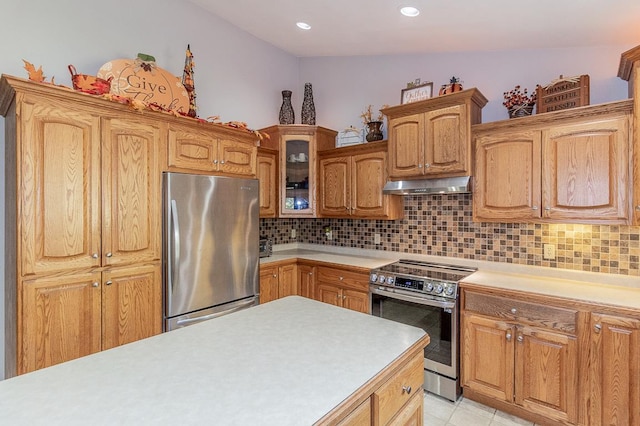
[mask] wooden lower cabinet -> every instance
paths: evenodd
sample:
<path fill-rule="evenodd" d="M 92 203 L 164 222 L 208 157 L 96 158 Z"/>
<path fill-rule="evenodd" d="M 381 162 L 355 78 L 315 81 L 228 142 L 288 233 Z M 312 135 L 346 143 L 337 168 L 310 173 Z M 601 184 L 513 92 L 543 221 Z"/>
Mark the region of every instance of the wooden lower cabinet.
<path fill-rule="evenodd" d="M 262 265 L 260 268 L 260 304 L 265 303 L 287 296 L 297 294 L 297 266 L 295 262 L 282 265 Z"/>
<path fill-rule="evenodd" d="M 327 303 L 365 313 L 370 313 L 368 290 L 369 276 L 368 271 L 357 271 L 353 269 L 319 266 L 317 268 L 316 295 L 315 299 Z"/>
<path fill-rule="evenodd" d="M 590 370 L 591 378 L 589 392 L 589 425 L 640 425 L 640 317 L 636 318 L 600 313 L 592 313 L 590 327 L 591 331 L 590 348 Z"/>
<path fill-rule="evenodd" d="M 316 267 L 313 265 L 302 263 L 298 263 L 298 284 L 297 286 L 298 290 L 297 294 L 301 296 L 309 298 L 314 300 L 315 292 L 315 287 Z"/>
<path fill-rule="evenodd" d="M 22 286 L 21 303 L 22 315 L 18 333 L 19 349 L 18 374 L 26 373 L 154 335 L 162 331 L 161 279 L 160 264 L 137 267 L 117 268 L 102 272 L 97 271 L 70 275 L 41 277 L 23 281 Z"/>
<path fill-rule="evenodd" d="M 577 312 L 540 303 L 538 307 L 533 303 L 465 291 L 461 323 L 461 351 L 462 383 L 464 390 L 518 407 L 526 412 L 558 423 L 575 424 L 578 418 L 578 374 L 579 356 L 577 334 L 565 331 L 576 328 L 576 324 L 562 320 L 572 316 L 577 321 Z"/>

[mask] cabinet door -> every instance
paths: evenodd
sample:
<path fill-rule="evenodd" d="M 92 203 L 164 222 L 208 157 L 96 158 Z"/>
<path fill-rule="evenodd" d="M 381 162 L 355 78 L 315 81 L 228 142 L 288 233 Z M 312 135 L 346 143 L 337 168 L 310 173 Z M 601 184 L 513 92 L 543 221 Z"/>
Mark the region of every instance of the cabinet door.
<path fill-rule="evenodd" d="M 280 192 L 281 196 L 280 217 L 315 217 L 316 211 L 315 200 L 316 168 L 315 137 L 311 135 L 283 135 L 282 140 L 280 166 Z"/>
<path fill-rule="evenodd" d="M 331 304 L 337 306 L 342 306 L 342 291 L 339 287 L 332 285 L 324 283 L 318 283 L 316 286 L 316 299 L 322 302 Z"/>
<path fill-rule="evenodd" d="M 102 258 L 103 265 L 122 265 L 161 260 L 161 174 L 159 153 L 160 139 L 160 129 L 154 124 L 140 120 L 114 119 L 104 119 L 103 124 L 103 177 L 102 182 L 103 210 L 102 233 L 103 241 Z"/>
<path fill-rule="evenodd" d="M 277 214 L 277 176 L 276 155 L 262 151 L 258 153 L 257 162 L 257 177 L 259 181 L 260 203 L 260 218 L 275 218 Z"/>
<path fill-rule="evenodd" d="M 366 313 L 370 313 L 370 306 L 368 293 L 363 292 L 349 289 L 342 289 L 342 306 L 348 309 L 354 310 L 360 312 Z"/>
<path fill-rule="evenodd" d="M 389 137 L 389 177 L 396 178 L 414 176 L 420 176 L 423 174 L 425 133 L 424 128 L 424 114 L 415 114 L 399 118 L 389 120 L 388 139 Z"/>
<path fill-rule="evenodd" d="M 578 358 L 576 337 L 520 326 L 517 329 L 515 385 L 515 402 L 531 412 L 540 414 L 550 419 L 564 422 L 575 423 L 577 416 L 577 391 L 578 387 L 577 372 Z"/>
<path fill-rule="evenodd" d="M 161 268 L 159 263 L 151 265 L 136 267 L 112 269 L 103 273 L 102 286 L 103 299 L 102 306 L 102 324 L 103 340 L 102 349 L 104 350 L 162 333 L 162 297 Z"/>
<path fill-rule="evenodd" d="M 63 102 L 54 102 L 42 97 L 35 99 L 25 97 L 18 107 L 22 147 L 19 151 L 20 176 L 17 186 L 20 219 L 18 225 L 19 264 L 22 276 L 87 268 L 100 265 L 100 163 L 100 125 L 99 118 Z"/>
<path fill-rule="evenodd" d="M 315 298 L 315 267 L 307 265 L 298 265 L 298 290 L 297 294 L 301 296 L 313 299 Z"/>
<path fill-rule="evenodd" d="M 625 116 L 614 119 L 603 120 L 593 123 L 554 127 L 547 131 L 543 131 L 543 217 L 551 219 L 574 220 L 596 220 L 600 222 L 625 223 L 629 217 L 629 119 Z"/>
<path fill-rule="evenodd" d="M 22 292 L 20 296 L 22 317 L 20 323 L 22 328 L 18 330 L 19 353 L 18 375 L 101 351 L 101 309 L 100 272 L 82 274 L 41 278 L 24 281 L 22 285 Z"/>
<path fill-rule="evenodd" d="M 590 424 L 598 425 L 602 424 L 622 426 L 640 424 L 640 320 L 626 317 L 601 314 L 592 314 L 591 326 L 590 371 L 592 378 L 590 384 Z"/>
<path fill-rule="evenodd" d="M 351 185 L 352 191 L 351 200 L 351 215 L 358 217 L 370 217 L 374 216 L 383 217 L 387 214 L 387 200 L 383 194 L 382 191 L 386 182 L 386 152 L 375 152 L 366 154 L 356 155 L 352 156 L 352 170 Z"/>
<path fill-rule="evenodd" d="M 469 149 L 469 122 L 465 105 L 457 105 L 451 107 L 439 109 L 425 113 L 426 136 L 425 141 L 425 160 L 424 171 L 425 175 L 449 173 L 465 173 L 471 168 L 468 163 Z"/>
<path fill-rule="evenodd" d="M 336 217 L 348 217 L 351 213 L 352 208 L 350 187 L 351 181 L 351 157 L 335 157 L 321 159 L 319 165 L 319 192 L 320 196 L 319 211 L 320 215 Z"/>
<path fill-rule="evenodd" d="M 476 139 L 475 168 L 475 185 L 473 200 L 474 220 L 478 221 L 487 220 L 504 220 L 513 221 L 540 218 L 541 186 L 541 137 L 539 132 L 530 131 L 528 132 L 517 132 L 496 136 L 482 136 Z"/>
<path fill-rule="evenodd" d="M 388 426 L 423 426 L 424 422 L 424 395 L 421 391 L 415 393 L 402 409 L 398 413 L 388 424 Z M 370 423 L 362 423 L 363 425 Z"/>
<path fill-rule="evenodd" d="M 218 141 L 218 151 L 219 171 L 223 173 L 239 176 L 252 177 L 256 177 L 257 147 L 254 145 L 226 138 L 220 138 Z"/>
<path fill-rule="evenodd" d="M 288 296 L 297 294 L 297 264 L 291 264 L 289 265 L 283 265 L 278 268 L 278 297 L 280 298 Z"/>
<path fill-rule="evenodd" d="M 260 281 L 259 285 L 260 289 L 260 296 L 259 300 L 260 304 L 269 302 L 278 298 L 278 266 L 268 266 L 270 267 L 260 266 Z"/>
<path fill-rule="evenodd" d="M 462 314 L 462 358 L 461 362 L 462 370 L 462 385 L 493 398 L 509 402 L 513 401 L 514 385 L 514 346 L 513 342 L 515 331 L 515 327 L 504 322 L 469 314 Z"/>
<path fill-rule="evenodd" d="M 168 130 L 168 165 L 170 170 L 175 169 L 193 170 L 211 172 L 217 170 L 217 141 L 210 131 L 206 131 L 201 129 L 171 125 Z"/>

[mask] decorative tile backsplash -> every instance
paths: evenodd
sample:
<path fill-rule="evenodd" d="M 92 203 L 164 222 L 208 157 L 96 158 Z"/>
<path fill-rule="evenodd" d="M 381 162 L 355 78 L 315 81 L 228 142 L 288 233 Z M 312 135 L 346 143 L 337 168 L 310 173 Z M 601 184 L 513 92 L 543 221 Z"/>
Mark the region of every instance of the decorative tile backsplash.
<path fill-rule="evenodd" d="M 345 219 L 260 219 L 261 236 L 272 237 L 274 244 L 297 242 L 393 251 L 402 253 L 423 254 L 519 264 L 628 275 L 640 276 L 640 226 L 619 226 L 564 224 L 529 224 L 473 223 L 472 218 L 472 199 L 470 194 L 454 194 L 405 196 L 405 219 L 393 221 Z M 555 244 L 556 260 L 543 260 L 543 244 Z M 323 231 L 326 226 L 331 227 L 333 240 L 329 241 Z M 381 234 L 381 244 L 374 244 L 374 234 Z M 291 228 L 296 229 L 296 239 L 290 238 Z"/>

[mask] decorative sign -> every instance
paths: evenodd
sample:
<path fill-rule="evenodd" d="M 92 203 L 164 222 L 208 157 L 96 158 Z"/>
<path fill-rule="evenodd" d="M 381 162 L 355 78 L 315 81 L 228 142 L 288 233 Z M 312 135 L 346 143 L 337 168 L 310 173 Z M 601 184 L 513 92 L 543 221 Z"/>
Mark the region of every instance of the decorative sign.
<path fill-rule="evenodd" d="M 97 76 L 106 80 L 111 79 L 111 93 L 144 102 L 148 104 L 155 104 L 167 110 L 188 114 L 190 109 L 190 101 L 188 93 L 179 78 L 157 66 L 153 58 L 145 55 L 140 55 L 135 59 L 117 59 L 106 63 L 99 69 Z"/>
<path fill-rule="evenodd" d="M 546 86 L 537 86 L 537 113 L 551 112 L 589 105 L 589 76 L 585 75 L 570 77 L 565 77 L 561 76 Z"/>
<path fill-rule="evenodd" d="M 428 99 L 432 97 L 433 83 L 429 82 L 417 85 L 401 90 L 401 104 L 405 104 L 409 103 L 423 100 Z"/>

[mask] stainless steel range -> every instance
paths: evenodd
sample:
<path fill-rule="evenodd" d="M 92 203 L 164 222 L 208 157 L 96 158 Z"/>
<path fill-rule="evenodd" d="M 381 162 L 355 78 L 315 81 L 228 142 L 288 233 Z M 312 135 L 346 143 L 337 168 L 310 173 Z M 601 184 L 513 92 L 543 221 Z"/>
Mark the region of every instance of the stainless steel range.
<path fill-rule="evenodd" d="M 425 389 L 453 401 L 457 400 L 460 394 L 459 371 L 459 335 L 458 282 L 477 269 L 443 264 L 422 262 L 411 260 L 401 260 L 372 271 L 370 277 L 370 289 L 371 311 L 373 315 L 422 328 L 430 335 L 431 342 L 425 349 Z"/>

